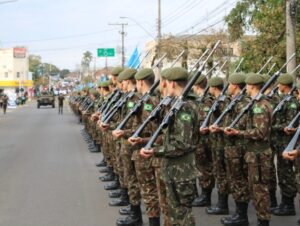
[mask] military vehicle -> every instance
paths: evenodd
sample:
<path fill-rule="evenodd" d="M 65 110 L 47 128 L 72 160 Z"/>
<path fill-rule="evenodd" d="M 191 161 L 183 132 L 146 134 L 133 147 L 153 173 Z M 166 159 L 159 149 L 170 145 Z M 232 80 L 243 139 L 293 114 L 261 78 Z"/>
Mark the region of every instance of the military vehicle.
<path fill-rule="evenodd" d="M 55 109 L 55 97 L 53 92 L 46 91 L 42 91 L 38 96 L 37 101 L 37 108 L 40 108 L 40 106 L 46 106 L 51 105 L 53 109 L 54 107 Z"/>

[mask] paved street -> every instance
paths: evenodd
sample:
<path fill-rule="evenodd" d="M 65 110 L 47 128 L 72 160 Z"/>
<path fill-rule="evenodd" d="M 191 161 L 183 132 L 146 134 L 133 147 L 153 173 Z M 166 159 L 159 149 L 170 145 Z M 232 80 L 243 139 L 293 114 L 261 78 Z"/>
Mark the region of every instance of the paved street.
<path fill-rule="evenodd" d="M 86 143 L 82 139 L 80 132 L 82 126 L 78 124 L 76 118 L 66 105 L 63 115 L 58 115 L 58 109 L 46 108 L 37 109 L 34 101 L 25 106 L 18 109 L 10 109 L 5 117 L 0 111 L 0 226 L 108 226 L 115 225 L 115 220 L 119 217 L 118 208 L 108 207 L 108 198 L 107 193 L 103 188 L 103 184 L 98 179 L 99 173 L 94 163 L 100 159 L 100 154 L 93 154 L 88 151 Z M 219 221 L 220 217 L 206 215 L 203 209 L 195 208 L 194 212 L 197 219 L 197 225 L 206 226 L 221 225 Z M 296 225 L 296 217 L 274 217 L 271 224 L 275 226 L 289 225 Z M 252 206 L 249 214 L 251 225 L 256 225 L 256 219 Z M 214 204 L 217 196 L 214 192 Z M 231 200 L 231 210 L 233 210 L 233 205 Z M 298 203 L 297 212 L 299 213 Z"/>

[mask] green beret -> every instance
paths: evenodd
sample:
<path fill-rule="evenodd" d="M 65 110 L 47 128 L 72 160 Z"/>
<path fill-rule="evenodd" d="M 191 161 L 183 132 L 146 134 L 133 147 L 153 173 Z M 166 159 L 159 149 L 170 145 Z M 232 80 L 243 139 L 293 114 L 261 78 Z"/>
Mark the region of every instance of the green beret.
<path fill-rule="evenodd" d="M 205 79 L 206 78 L 205 75 L 200 75 L 198 79 L 196 81 L 194 85 L 197 85 L 202 83 Z"/>
<path fill-rule="evenodd" d="M 100 83 L 100 87 L 110 87 L 108 86 L 112 85 L 112 81 L 110 80 L 108 80 Z"/>
<path fill-rule="evenodd" d="M 181 67 L 173 67 L 175 68 L 171 68 L 166 72 L 165 77 L 167 80 L 172 81 L 184 81 L 188 80 L 189 74 L 188 76 L 188 71 L 185 69 Z"/>
<path fill-rule="evenodd" d="M 208 80 L 208 86 L 211 87 L 215 87 L 219 86 L 224 85 L 224 82 L 222 78 L 218 77 L 212 77 L 212 78 Z"/>
<path fill-rule="evenodd" d="M 287 74 L 283 74 L 278 77 L 277 81 L 279 84 L 288 85 L 293 84 L 294 80 L 293 76 L 289 74 L 285 73 Z"/>
<path fill-rule="evenodd" d="M 95 96 L 97 96 L 99 93 L 98 94 L 97 90 L 93 89 L 90 89 L 89 93 Z"/>
<path fill-rule="evenodd" d="M 138 80 L 143 80 L 148 78 L 153 77 L 155 76 L 154 71 L 150 68 L 146 68 L 139 70 L 135 75 L 135 79 Z"/>
<path fill-rule="evenodd" d="M 167 69 L 163 69 L 161 72 L 161 77 L 164 79 L 166 79 L 165 74 L 166 76 L 166 74 L 170 68 L 165 68 Z"/>
<path fill-rule="evenodd" d="M 300 89 L 300 82 L 299 80 L 296 84 L 297 89 Z"/>
<path fill-rule="evenodd" d="M 132 68 L 127 68 L 129 69 L 126 69 L 120 73 L 118 77 L 118 81 L 121 82 L 124 80 L 127 80 L 134 79 L 134 77 L 137 72 L 137 70 Z"/>
<path fill-rule="evenodd" d="M 270 81 L 268 80 L 272 77 L 271 76 L 267 74 L 263 74 L 260 76 L 262 76 L 264 80 L 264 84 L 265 83 L 268 81 Z"/>
<path fill-rule="evenodd" d="M 240 73 L 233 73 L 235 74 L 231 74 L 228 79 L 228 82 L 235 85 L 245 84 L 245 80 L 246 78 L 244 74 Z"/>
<path fill-rule="evenodd" d="M 264 83 L 264 79 L 261 75 L 254 73 L 248 73 L 246 76 L 246 81 L 245 79 L 246 84 L 251 85 L 255 85 Z"/>
<path fill-rule="evenodd" d="M 121 67 L 116 67 L 112 69 L 111 73 L 113 76 L 117 76 L 125 69 Z"/>

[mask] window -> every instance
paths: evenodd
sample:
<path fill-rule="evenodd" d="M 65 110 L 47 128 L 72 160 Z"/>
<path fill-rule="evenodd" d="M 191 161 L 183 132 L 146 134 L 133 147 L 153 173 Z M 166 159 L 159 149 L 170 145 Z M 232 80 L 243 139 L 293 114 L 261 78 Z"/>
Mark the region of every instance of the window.
<path fill-rule="evenodd" d="M 16 75 L 17 78 L 20 78 L 20 72 L 17 72 Z"/>
<path fill-rule="evenodd" d="M 8 78 L 8 72 L 5 72 L 5 78 Z"/>

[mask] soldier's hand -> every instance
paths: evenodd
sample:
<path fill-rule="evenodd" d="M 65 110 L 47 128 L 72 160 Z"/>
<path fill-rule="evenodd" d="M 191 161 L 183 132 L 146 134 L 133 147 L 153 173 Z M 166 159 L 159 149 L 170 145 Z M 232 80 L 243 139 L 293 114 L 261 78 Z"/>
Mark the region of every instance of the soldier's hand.
<path fill-rule="evenodd" d="M 209 132 L 209 128 L 200 128 L 199 130 L 201 134 L 207 134 Z"/>
<path fill-rule="evenodd" d="M 141 157 L 146 158 L 146 159 L 151 157 L 152 155 L 153 157 L 154 151 L 153 149 L 148 150 L 143 148 L 140 150 L 140 153 Z"/>
<path fill-rule="evenodd" d="M 233 128 L 226 127 L 224 130 L 224 133 L 229 136 L 235 136 L 239 135 L 239 130 L 237 130 Z"/>
<path fill-rule="evenodd" d="M 287 135 L 291 135 L 295 133 L 297 129 L 295 128 L 290 128 L 290 129 L 286 127 L 285 126 L 284 131 Z"/>
<path fill-rule="evenodd" d="M 123 137 L 124 135 L 124 131 L 122 130 L 114 130 L 112 133 L 113 136 L 117 138 Z"/>
<path fill-rule="evenodd" d="M 130 137 L 128 140 L 129 143 L 134 146 L 135 145 L 139 144 L 143 142 L 143 139 L 139 137 Z"/>
<path fill-rule="evenodd" d="M 107 131 L 109 128 L 109 124 L 105 124 L 101 122 L 100 123 L 100 127 L 102 131 Z"/>
<path fill-rule="evenodd" d="M 295 160 L 298 156 L 298 150 L 293 150 L 291 151 L 284 151 L 282 154 L 283 158 L 287 160 L 291 161 Z"/>
<path fill-rule="evenodd" d="M 214 125 L 212 125 L 209 127 L 209 131 L 212 133 L 216 133 L 221 131 L 221 130 L 218 126 Z"/>

